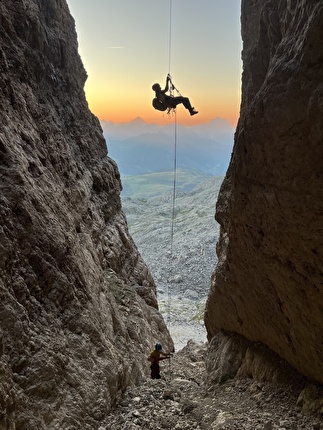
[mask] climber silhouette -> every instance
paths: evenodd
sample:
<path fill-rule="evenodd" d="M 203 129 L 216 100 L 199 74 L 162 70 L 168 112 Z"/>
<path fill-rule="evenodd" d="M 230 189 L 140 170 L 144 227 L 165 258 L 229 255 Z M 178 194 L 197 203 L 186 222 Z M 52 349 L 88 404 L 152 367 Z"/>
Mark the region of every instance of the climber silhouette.
<path fill-rule="evenodd" d="M 160 84 L 156 82 L 152 87 L 153 91 L 155 91 L 156 98 L 153 99 L 153 105 L 155 109 L 163 111 L 167 109 L 174 109 L 179 104 L 183 104 L 186 109 L 189 110 L 191 116 L 196 115 L 198 112 L 191 105 L 189 98 L 181 96 L 174 97 L 166 94 L 169 89 L 169 82 L 172 84 L 170 76 L 168 75 L 166 80 L 166 84 L 165 89 L 162 90 Z"/>

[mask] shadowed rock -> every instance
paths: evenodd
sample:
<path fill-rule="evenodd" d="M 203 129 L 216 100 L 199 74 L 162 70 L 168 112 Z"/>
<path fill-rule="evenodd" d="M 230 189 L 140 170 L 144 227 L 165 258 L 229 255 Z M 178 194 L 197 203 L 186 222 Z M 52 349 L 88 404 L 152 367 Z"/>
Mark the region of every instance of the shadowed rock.
<path fill-rule="evenodd" d="M 147 372 L 146 355 L 155 341 L 160 340 L 168 350 L 172 348 L 172 342 L 157 308 L 154 282 L 129 234 L 119 197 L 121 186 L 117 166 L 108 156 L 101 128 L 97 119 L 89 111 L 83 90 L 86 74 L 78 54 L 74 22 L 69 13 L 65 0 L 2 0 L 0 6 L 0 290 L 0 427 L 8 429 L 81 428 L 95 428 L 127 385 L 140 381 Z"/>
<path fill-rule="evenodd" d="M 323 268 L 322 228 L 323 200 L 322 174 L 323 142 L 323 53 L 322 48 L 323 2 L 294 0 L 275 1 L 242 1 L 243 70 L 241 111 L 231 162 L 217 201 L 216 218 L 221 225 L 220 239 L 217 246 L 218 264 L 213 276 L 212 286 L 207 305 L 205 319 L 209 339 L 213 338 L 221 329 L 242 335 L 250 341 L 259 341 L 266 345 L 308 378 L 323 383 L 323 296 L 322 292 Z"/>

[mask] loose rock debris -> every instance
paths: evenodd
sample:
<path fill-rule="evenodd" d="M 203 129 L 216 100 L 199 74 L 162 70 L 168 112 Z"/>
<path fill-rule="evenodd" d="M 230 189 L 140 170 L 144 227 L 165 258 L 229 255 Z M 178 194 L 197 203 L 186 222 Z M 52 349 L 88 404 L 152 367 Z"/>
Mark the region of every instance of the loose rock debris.
<path fill-rule="evenodd" d="M 198 345 L 190 342 L 184 349 L 175 354 L 169 365 L 162 365 L 163 378 L 159 380 L 145 380 L 142 385 L 130 388 L 99 430 L 111 429 L 116 430 L 160 430 L 164 429 L 181 430 L 294 430 L 302 429 L 311 430 L 319 430 L 323 428 L 319 418 L 314 416 L 307 416 L 301 413 L 301 408 L 297 405 L 298 391 L 292 388 L 271 383 L 257 382 L 251 379 L 235 379 L 216 386 L 208 386 L 205 373 L 204 356 L 206 349 L 205 345 Z"/>

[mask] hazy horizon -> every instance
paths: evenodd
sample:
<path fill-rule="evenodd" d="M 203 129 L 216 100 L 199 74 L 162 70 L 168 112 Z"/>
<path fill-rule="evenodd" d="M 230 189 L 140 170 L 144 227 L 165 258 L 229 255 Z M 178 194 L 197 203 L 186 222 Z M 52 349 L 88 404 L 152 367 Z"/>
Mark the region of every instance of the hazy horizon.
<path fill-rule="evenodd" d="M 174 124 L 170 121 L 165 124 L 148 123 L 138 117 L 131 121 L 123 123 L 115 123 L 111 121 L 100 121 L 108 149 L 108 155 L 117 162 L 121 175 L 137 175 L 172 169 L 174 162 Z M 178 167 L 198 170 L 206 174 L 217 175 L 224 175 L 228 166 L 232 152 L 235 129 L 224 119 L 216 118 L 207 123 L 191 125 L 178 125 L 176 132 L 177 159 Z"/>

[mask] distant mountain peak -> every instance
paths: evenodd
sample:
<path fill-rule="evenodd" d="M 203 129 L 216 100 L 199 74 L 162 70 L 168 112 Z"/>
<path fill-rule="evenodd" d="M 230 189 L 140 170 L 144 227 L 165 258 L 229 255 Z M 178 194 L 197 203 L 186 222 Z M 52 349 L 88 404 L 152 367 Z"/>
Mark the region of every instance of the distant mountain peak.
<path fill-rule="evenodd" d="M 147 123 L 139 116 L 137 117 L 131 121 L 130 120 L 129 124 L 138 125 L 143 125 Z"/>

